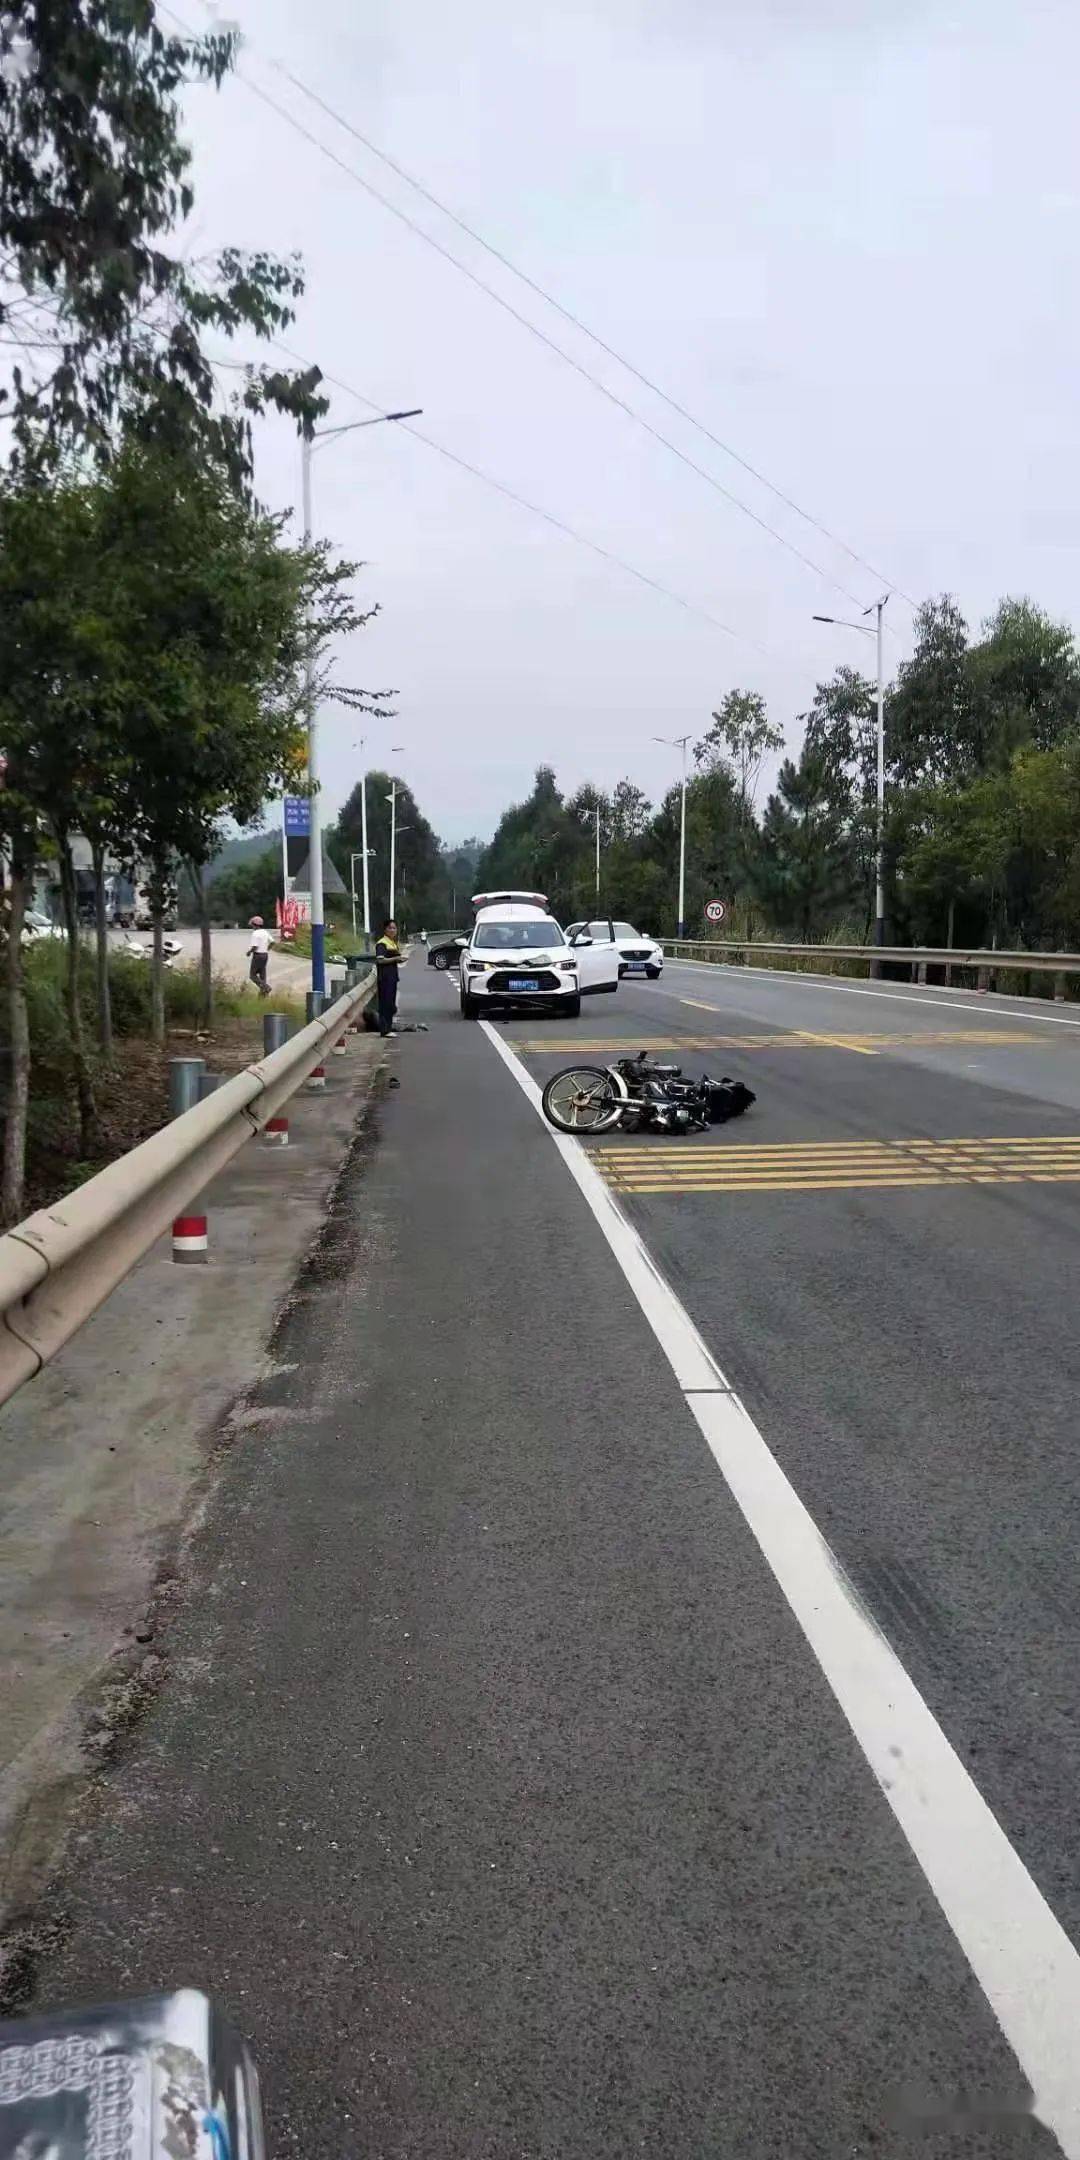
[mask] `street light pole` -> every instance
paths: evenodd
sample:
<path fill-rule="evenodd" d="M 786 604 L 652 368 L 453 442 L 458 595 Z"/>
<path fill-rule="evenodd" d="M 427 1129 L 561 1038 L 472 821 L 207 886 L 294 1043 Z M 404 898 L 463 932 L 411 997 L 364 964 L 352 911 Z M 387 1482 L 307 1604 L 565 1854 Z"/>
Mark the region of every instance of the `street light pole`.
<path fill-rule="evenodd" d="M 595 897 L 597 914 L 599 910 L 600 892 L 600 807 L 598 798 L 595 808 Z"/>
<path fill-rule="evenodd" d="M 318 791 L 318 730 L 314 691 L 314 656 L 309 637 L 305 663 L 305 700 L 308 734 L 309 844 L 311 925 L 311 974 L 313 995 L 325 996 L 325 940 L 322 856 L 321 810 Z M 302 438 L 302 509 L 305 547 L 310 544 L 312 531 L 312 489 L 311 470 L 314 436 L 306 431 Z"/>
<path fill-rule="evenodd" d="M 682 756 L 679 878 L 677 929 L 676 935 L 681 940 L 685 935 L 685 891 L 686 835 L 687 757 L 687 752 L 690 734 L 677 738 L 652 738 L 673 747 L 681 748 Z"/>
<path fill-rule="evenodd" d="M 876 614 L 876 628 L 872 631 L 867 624 L 824 615 L 813 615 L 815 621 L 856 630 L 860 634 L 876 637 L 876 824 L 875 847 L 875 905 L 874 944 L 880 948 L 885 944 L 885 799 L 883 613 L 889 597 L 887 593 L 863 612 Z M 880 975 L 880 961 L 874 959 L 871 963 L 871 976 Z"/>
<path fill-rule="evenodd" d="M 389 863 L 389 919 L 395 919 L 396 838 L 396 779 L 392 779 L 390 798 L 391 810 L 390 848 Z"/>
<path fill-rule="evenodd" d="M 877 675 L 876 698 L 877 726 L 876 759 L 876 864 L 875 943 L 880 949 L 885 944 L 885 824 L 884 801 L 885 768 L 884 759 L 883 611 L 888 598 L 887 594 L 876 602 L 876 669 Z"/>
<path fill-rule="evenodd" d="M 392 778 L 391 791 L 387 799 L 391 805 L 390 859 L 389 872 L 389 920 L 395 920 L 396 847 L 397 833 L 396 800 L 397 787 L 396 778 Z M 391 755 L 403 754 L 404 745 L 391 746 Z"/>
<path fill-rule="evenodd" d="M 371 924 L 368 837 L 366 786 L 366 767 L 361 777 L 361 815 L 363 917 L 365 936 L 370 942 Z"/>
<path fill-rule="evenodd" d="M 325 930 L 321 809 L 318 791 L 318 720 L 314 690 L 314 655 L 310 647 L 305 659 L 305 699 L 308 739 L 309 833 L 311 889 L 311 983 L 313 995 L 325 996 Z M 374 415 L 371 419 L 325 428 L 305 428 L 301 438 L 302 474 L 302 511 L 305 546 L 312 539 L 312 461 L 315 447 L 327 439 L 383 422 L 397 422 L 420 416 L 420 408 Z"/>

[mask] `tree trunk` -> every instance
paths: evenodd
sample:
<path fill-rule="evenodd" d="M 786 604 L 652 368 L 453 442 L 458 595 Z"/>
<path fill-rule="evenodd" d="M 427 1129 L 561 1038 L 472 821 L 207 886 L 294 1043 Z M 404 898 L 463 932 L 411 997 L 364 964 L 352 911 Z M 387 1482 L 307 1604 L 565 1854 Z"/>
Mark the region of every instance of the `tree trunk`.
<path fill-rule="evenodd" d="M 211 1029 L 213 1021 L 213 977 L 209 895 L 205 877 L 205 865 L 189 861 L 188 868 L 195 894 L 200 935 L 200 1027 L 207 1032 Z"/>
<path fill-rule="evenodd" d="M 28 897 L 29 876 L 25 871 L 16 870 L 13 864 L 9 869 L 10 910 L 8 916 L 8 944 L 6 978 L 7 1016 L 11 1063 L 6 1094 L 3 1147 L 2 1192 L 0 1203 L 6 1228 L 20 1221 L 24 1205 L 26 1140 L 31 1059 L 29 1026 L 23 962 L 22 933 Z"/>
<path fill-rule="evenodd" d="M 66 932 L 65 1004 L 79 1115 L 79 1145 L 81 1159 L 86 1160 L 100 1148 L 101 1135 L 92 1077 L 83 1030 L 80 995 L 81 954 L 75 873 L 67 834 L 59 833 L 61 894 Z"/>
<path fill-rule="evenodd" d="M 156 889 L 153 905 L 153 919 L 151 969 L 151 1028 L 153 1041 L 159 1046 L 164 1046 L 165 1035 L 164 953 L 163 948 L 163 912 L 160 891 Z"/>
<path fill-rule="evenodd" d="M 113 1046 L 109 970 L 108 931 L 106 905 L 105 852 L 104 843 L 94 842 L 93 847 L 93 859 L 95 900 L 97 1016 L 98 1038 L 102 1053 L 111 1058 Z"/>

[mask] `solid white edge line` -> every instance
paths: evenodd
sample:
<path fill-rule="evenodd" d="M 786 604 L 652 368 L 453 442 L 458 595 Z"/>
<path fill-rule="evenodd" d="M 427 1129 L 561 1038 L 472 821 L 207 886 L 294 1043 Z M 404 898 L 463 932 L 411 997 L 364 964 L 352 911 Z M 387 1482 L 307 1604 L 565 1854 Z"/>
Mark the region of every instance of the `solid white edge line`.
<path fill-rule="evenodd" d="M 977 1014 L 987 1019 L 1080 1027 L 1080 1020 L 1041 1011 L 1027 1013 L 998 1005 L 975 1005 L 972 1001 L 976 993 L 969 993 L 967 999 L 935 997 L 913 984 L 909 989 L 883 990 L 874 985 L 845 982 L 826 975 L 749 966 L 730 970 L 733 977 L 749 976 L 781 985 L 797 984 L 803 987 L 827 989 L 879 999 L 884 998 L 920 1007 L 935 1006 Z M 721 964 L 680 961 L 668 963 L 673 967 L 694 967 L 714 976 L 723 972 Z M 660 995 L 679 996 L 675 991 L 661 991 Z M 726 1013 L 727 1006 L 709 1009 Z"/>
<path fill-rule="evenodd" d="M 580 1142 L 559 1134 L 544 1120 L 540 1088 L 487 1020 L 480 1027 L 534 1108 L 589 1206 L 670 1364 L 686 1402 L 818 1663 L 1033 2091 L 1033 2113 L 1058 2139 L 1069 2160 L 1080 2160 L 1080 1958 L 894 1651 L 879 1630 L 750 1416 L 721 1375 L 679 1299 L 666 1283 Z M 711 1381 L 688 1377 L 693 1370 L 711 1372 Z"/>

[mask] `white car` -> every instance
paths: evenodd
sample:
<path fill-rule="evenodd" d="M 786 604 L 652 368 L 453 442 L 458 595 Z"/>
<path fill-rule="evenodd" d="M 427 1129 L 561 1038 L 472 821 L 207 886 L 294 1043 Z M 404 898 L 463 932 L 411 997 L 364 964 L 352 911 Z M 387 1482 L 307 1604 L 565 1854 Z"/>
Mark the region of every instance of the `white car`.
<path fill-rule="evenodd" d="M 484 1009 L 551 1006 L 573 1018 L 579 1014 L 582 995 L 617 991 L 619 974 L 618 955 L 610 942 L 597 947 L 583 925 L 572 939 L 551 916 L 544 894 L 509 891 L 472 896 L 477 913 L 471 935 L 460 957 L 460 1009 L 464 1018 L 477 1018 Z"/>
<path fill-rule="evenodd" d="M 22 934 L 22 943 L 32 943 L 65 937 L 66 933 L 62 925 L 55 922 L 47 915 L 37 909 L 26 909 Z"/>
<path fill-rule="evenodd" d="M 655 980 L 662 974 L 664 959 L 663 948 L 657 941 L 639 932 L 630 923 L 608 919 L 570 925 L 567 932 L 568 938 L 580 933 L 589 934 L 595 946 L 611 945 L 618 950 L 619 975 L 643 975 Z"/>

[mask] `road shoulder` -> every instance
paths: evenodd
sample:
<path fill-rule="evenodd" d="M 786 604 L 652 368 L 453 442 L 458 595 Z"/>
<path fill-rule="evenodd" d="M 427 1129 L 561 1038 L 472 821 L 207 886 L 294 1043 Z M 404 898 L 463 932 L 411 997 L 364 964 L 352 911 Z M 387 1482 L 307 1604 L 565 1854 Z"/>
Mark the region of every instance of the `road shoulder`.
<path fill-rule="evenodd" d="M 329 1059 L 326 1093 L 293 1098 L 289 1147 L 271 1150 L 253 1141 L 207 1191 L 211 1259 L 206 1267 L 177 1268 L 163 1238 L 55 1362 L 7 1406 L 0 1417 L 0 1693 L 5 1705 L 0 1757 L 0 1995 L 6 1971 L 19 1963 L 25 1916 L 51 1870 L 86 1780 L 106 1760 L 115 1734 L 132 1720 L 162 1679 L 157 1613 L 180 1581 L 185 1543 L 224 1453 L 244 1425 L 252 1392 L 275 1381 L 274 1334 L 306 1255 L 324 1227 L 328 1196 L 368 1127 L 368 1112 L 385 1062 L 377 1040 L 358 1035 L 341 1058 Z"/>

